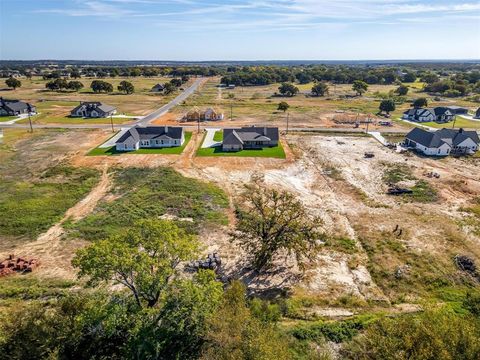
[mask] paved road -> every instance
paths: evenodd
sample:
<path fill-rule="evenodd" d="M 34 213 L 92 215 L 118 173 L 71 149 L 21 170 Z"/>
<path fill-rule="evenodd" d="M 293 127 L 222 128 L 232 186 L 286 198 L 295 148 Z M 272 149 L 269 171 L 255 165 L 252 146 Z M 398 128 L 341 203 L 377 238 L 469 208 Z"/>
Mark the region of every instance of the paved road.
<path fill-rule="evenodd" d="M 205 79 L 200 78 L 195 80 L 193 84 L 188 88 L 186 89 L 179 95 L 167 104 L 158 109 L 150 114 L 146 116 L 134 123 L 134 125 L 147 125 L 154 120 L 162 116 L 168 112 L 174 107 L 186 100 L 189 96 L 193 94 L 198 87 Z"/>

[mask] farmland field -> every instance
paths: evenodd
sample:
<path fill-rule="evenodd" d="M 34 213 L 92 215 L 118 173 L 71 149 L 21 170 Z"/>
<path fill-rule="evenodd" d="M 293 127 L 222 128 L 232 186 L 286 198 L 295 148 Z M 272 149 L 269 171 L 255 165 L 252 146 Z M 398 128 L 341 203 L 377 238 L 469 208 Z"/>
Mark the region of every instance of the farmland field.
<path fill-rule="evenodd" d="M 44 80 L 40 77 L 34 77 L 30 80 L 22 78 L 22 87 L 14 91 L 8 91 L 4 90 L 0 92 L 4 98 L 18 99 L 29 102 L 35 105 L 39 114 L 31 119 L 37 124 L 52 123 L 110 123 L 110 119 L 76 119 L 67 117 L 72 109 L 82 101 L 99 101 L 117 107 L 117 115 L 123 114 L 131 116 L 143 116 L 160 107 L 175 97 L 179 93 L 173 93 L 165 96 L 149 92 L 155 84 L 168 82 L 172 78 L 159 77 L 105 78 L 101 80 L 112 84 L 114 89 L 113 93 L 94 93 L 90 88 L 91 83 L 96 78 L 84 78 L 78 79 L 85 87 L 78 92 L 64 91 L 50 91 L 44 87 L 48 80 Z M 131 82 L 135 87 L 135 93 L 126 95 L 117 90 L 118 83 L 124 80 Z M 113 118 L 114 123 L 122 123 L 131 122 L 132 119 Z"/>
<path fill-rule="evenodd" d="M 396 85 L 370 85 L 368 91 L 361 97 L 356 96 L 349 85 L 330 85 L 330 91 L 328 95 L 323 97 L 314 97 L 307 95 L 313 84 L 296 85 L 300 88 L 300 93 L 293 97 L 281 97 L 275 95 L 280 84 L 274 84 L 266 86 L 237 87 L 233 89 L 218 88 L 219 79 L 209 79 L 201 89 L 179 106 L 173 110 L 173 115 L 160 119 L 158 123 L 172 122 L 176 123 L 193 107 L 204 109 L 208 107 L 215 107 L 224 113 L 225 120 L 217 122 L 208 122 L 210 126 L 218 125 L 228 127 L 244 125 L 260 125 L 279 126 L 282 130 L 286 127 L 287 113 L 277 110 L 278 102 L 285 101 L 290 105 L 288 112 L 289 127 L 300 127 L 353 128 L 357 119 L 361 122 L 368 118 L 373 119 L 374 123 L 370 125 L 369 130 L 386 130 L 377 122 L 386 120 L 385 118 L 376 116 L 381 99 L 396 88 Z M 393 126 L 387 129 L 407 129 L 413 126 L 396 120 L 401 117 L 403 112 L 409 108 L 412 100 L 419 97 L 429 97 L 429 107 L 452 105 L 467 106 L 472 112 L 478 108 L 478 104 L 462 99 L 443 99 L 436 101 L 421 91 L 423 83 L 406 84 L 411 90 L 403 103 L 397 104 L 396 109 L 391 115 Z M 365 123 L 360 123 L 359 129 L 366 129 Z M 233 120 L 230 119 L 233 114 Z"/>

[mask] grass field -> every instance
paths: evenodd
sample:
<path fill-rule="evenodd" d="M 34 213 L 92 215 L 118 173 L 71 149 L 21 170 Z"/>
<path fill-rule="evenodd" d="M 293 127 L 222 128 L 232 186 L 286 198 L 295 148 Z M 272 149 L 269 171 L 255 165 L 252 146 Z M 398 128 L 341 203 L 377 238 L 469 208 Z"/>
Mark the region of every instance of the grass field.
<path fill-rule="evenodd" d="M 453 121 L 448 123 L 426 122 L 421 124 L 428 126 L 436 128 L 453 128 L 454 124 L 456 129 L 460 128 L 471 129 L 480 129 L 480 121 L 476 121 L 467 119 L 457 116 L 455 123 Z"/>
<path fill-rule="evenodd" d="M 213 140 L 219 142 L 223 141 L 223 132 L 221 129 L 220 131 L 216 131 L 214 135 Z"/>
<path fill-rule="evenodd" d="M 285 127 L 287 114 L 277 110 L 278 102 L 285 101 L 290 105 L 288 112 L 290 127 L 323 127 L 352 128 L 354 124 L 340 124 L 333 121 L 337 118 L 341 118 L 345 116 L 364 118 L 368 116 L 376 118 L 381 100 L 391 92 L 396 89 L 397 85 L 370 85 L 368 91 L 361 97 L 354 96 L 351 84 L 329 85 L 330 89 L 329 94 L 323 97 L 312 97 L 307 95 L 314 83 L 298 85 L 300 93 L 293 97 L 285 97 L 275 96 L 280 84 L 273 84 L 264 86 L 237 87 L 233 89 L 218 89 L 219 78 L 211 78 L 201 89 L 179 106 L 173 109 L 174 117 L 179 118 L 194 106 L 201 108 L 216 107 L 225 113 L 225 119 L 221 124 L 225 126 L 252 125 L 263 125 Z M 437 101 L 421 91 L 424 84 L 419 82 L 408 85 L 410 90 L 403 103 L 396 103 L 396 110 L 391 113 L 393 119 L 401 117 L 402 113 L 409 108 L 412 101 L 419 97 L 428 97 L 429 106 L 459 105 L 468 107 L 472 110 L 478 108 L 478 104 L 462 99 L 444 99 Z M 394 120 L 394 128 L 408 128 L 413 126 Z M 233 106 L 233 122 L 230 121 L 230 106 Z M 382 130 L 382 126 L 376 126 L 377 129 Z M 362 123 L 361 128 L 366 127 Z M 233 100 L 229 97 L 233 95 Z"/>
<path fill-rule="evenodd" d="M 185 132 L 185 140 L 182 146 L 178 147 L 162 148 L 145 148 L 134 151 L 125 152 L 116 150 L 115 146 L 108 148 L 100 148 L 98 147 L 90 151 L 86 156 L 110 156 L 126 154 L 181 154 L 189 142 L 192 136 L 192 132 Z"/>
<path fill-rule="evenodd" d="M 123 114 L 143 116 L 160 107 L 176 96 L 178 92 L 167 95 L 161 95 L 149 92 L 156 83 L 164 83 L 171 80 L 170 78 L 158 77 L 146 78 L 142 77 L 120 78 L 107 78 L 101 79 L 112 84 L 114 91 L 108 94 L 96 94 L 90 89 L 90 85 L 94 78 L 84 78 L 78 79 L 85 87 L 78 92 L 62 91 L 60 92 L 50 91 L 45 88 L 47 81 L 38 76 L 31 79 L 22 79 L 22 87 L 14 91 L 5 90 L 0 92 L 0 96 L 6 98 L 19 99 L 30 102 L 36 106 L 40 115 L 34 118 L 35 122 L 40 124 L 45 123 L 77 123 L 82 121 L 86 123 L 103 123 L 111 120 L 101 119 L 70 119 L 66 117 L 73 108 L 78 105 L 80 101 L 100 101 L 110 105 L 117 106 L 117 114 Z M 117 91 L 117 87 L 122 80 L 130 81 L 135 87 L 135 93 L 126 95 Z M 126 119 L 113 119 L 117 123 L 127 122 L 132 120 Z"/>
<path fill-rule="evenodd" d="M 111 235 L 120 233 L 129 228 L 135 221 L 150 218 L 157 218 L 166 214 L 180 218 L 189 219 L 184 221 L 179 220 L 178 225 L 195 231 L 199 225 L 214 224 L 227 224 L 225 210 L 228 206 L 228 199 L 222 190 L 212 184 L 184 177 L 173 169 L 160 167 L 152 169 L 144 168 L 137 168 L 117 169 L 113 175 L 114 185 L 110 193 L 117 199 L 99 203 L 93 213 L 76 223 L 71 223 L 66 225 L 74 235 L 89 240 L 101 239 Z"/>
<path fill-rule="evenodd" d="M 275 147 L 269 147 L 261 149 L 249 150 L 244 150 L 233 152 L 228 152 L 222 151 L 221 146 L 214 147 L 208 148 L 199 148 L 196 153 L 197 156 L 212 156 L 247 157 L 267 157 L 285 159 L 286 155 L 280 142 L 279 145 Z"/>
<path fill-rule="evenodd" d="M 17 116 L 0 116 L 0 122 L 5 122 L 16 119 L 19 117 Z"/>
<path fill-rule="evenodd" d="M 34 238 L 61 219 L 66 210 L 75 204 L 91 189 L 98 179 L 98 172 L 93 169 L 85 169 L 59 165 L 49 169 L 36 180 L 31 182 L 5 180 L 0 183 L 0 235 L 23 236 Z"/>

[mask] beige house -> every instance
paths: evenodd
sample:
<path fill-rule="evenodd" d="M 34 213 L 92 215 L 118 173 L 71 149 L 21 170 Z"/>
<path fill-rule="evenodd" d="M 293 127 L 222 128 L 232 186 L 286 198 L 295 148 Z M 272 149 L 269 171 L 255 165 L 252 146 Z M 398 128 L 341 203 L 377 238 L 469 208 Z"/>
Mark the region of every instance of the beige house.
<path fill-rule="evenodd" d="M 204 110 L 201 110 L 196 107 L 194 107 L 184 116 L 184 120 L 188 122 L 209 121 L 219 121 L 224 119 L 224 114 L 220 111 L 218 109 L 212 108 L 211 107 Z"/>

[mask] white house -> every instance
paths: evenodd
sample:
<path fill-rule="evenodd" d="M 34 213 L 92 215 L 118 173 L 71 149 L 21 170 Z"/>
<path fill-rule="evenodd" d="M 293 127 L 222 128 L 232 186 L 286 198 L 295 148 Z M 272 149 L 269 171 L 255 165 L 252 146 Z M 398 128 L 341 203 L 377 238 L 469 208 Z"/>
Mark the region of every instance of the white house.
<path fill-rule="evenodd" d="M 71 111 L 71 116 L 74 117 L 100 118 L 107 117 L 112 115 L 116 113 L 116 107 L 112 106 L 98 102 L 82 102 Z"/>
<path fill-rule="evenodd" d="M 402 117 L 403 119 L 418 122 L 429 122 L 433 121 L 438 122 L 448 122 L 454 119 L 456 112 L 447 107 L 435 107 L 434 109 L 420 108 L 415 108 L 405 111 Z"/>
<path fill-rule="evenodd" d="M 182 146 L 185 141 L 185 135 L 182 127 L 156 126 L 148 126 L 146 127 L 136 126 L 131 128 L 127 131 L 116 141 L 115 145 L 117 151 L 134 151 L 140 148 L 154 148 L 177 147 Z"/>
<path fill-rule="evenodd" d="M 446 156 L 450 154 L 472 154 L 478 150 L 480 145 L 480 140 L 478 134 L 474 131 L 466 131 L 462 129 L 448 129 L 444 128 L 437 131 L 429 131 L 418 128 L 415 128 L 408 133 L 405 140 L 405 145 L 408 147 L 413 148 L 429 156 Z"/>

